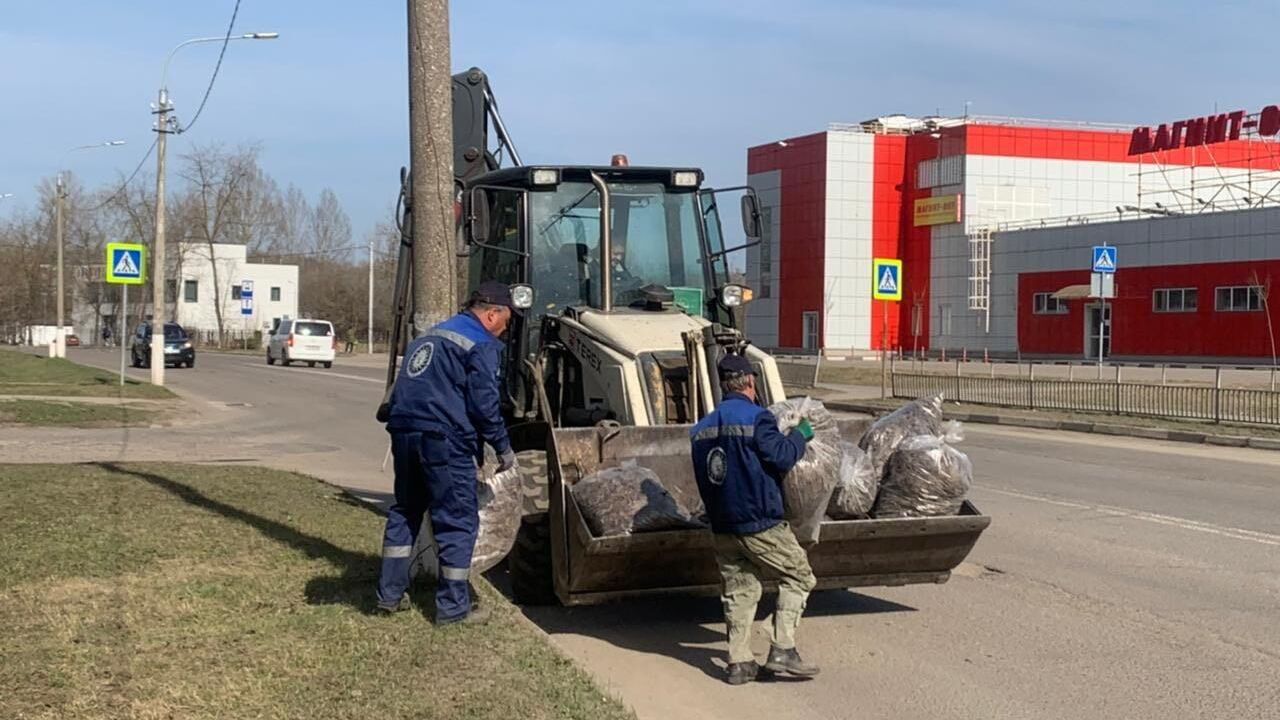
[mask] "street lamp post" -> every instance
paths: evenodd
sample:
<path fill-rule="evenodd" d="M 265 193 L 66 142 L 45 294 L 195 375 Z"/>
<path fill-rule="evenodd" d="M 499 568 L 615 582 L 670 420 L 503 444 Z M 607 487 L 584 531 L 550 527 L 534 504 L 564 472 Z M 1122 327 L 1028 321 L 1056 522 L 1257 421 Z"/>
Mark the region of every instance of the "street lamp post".
<path fill-rule="evenodd" d="M 120 146 L 126 144 L 124 140 L 114 140 L 79 146 L 68 149 L 60 162 L 56 177 L 55 192 L 55 225 L 57 253 L 56 284 L 56 323 L 53 341 L 55 357 L 65 357 L 64 316 L 64 209 L 66 194 L 63 168 L 66 164 L 66 159 L 69 153 L 98 148 Z"/>
<path fill-rule="evenodd" d="M 157 165 L 154 244 L 152 254 L 153 284 L 152 339 L 150 346 L 151 383 L 161 387 L 164 383 L 164 371 L 165 271 L 165 180 L 167 134 L 179 132 L 176 119 L 171 116 L 173 106 L 169 99 L 167 89 L 167 73 L 169 64 L 178 50 L 186 46 L 199 43 L 226 42 L 232 40 L 267 40 L 279 38 L 276 32 L 245 33 L 231 38 L 224 36 L 195 38 L 184 41 L 173 48 L 165 61 L 154 114 L 158 115 L 154 130 L 158 133 L 156 145 Z"/>

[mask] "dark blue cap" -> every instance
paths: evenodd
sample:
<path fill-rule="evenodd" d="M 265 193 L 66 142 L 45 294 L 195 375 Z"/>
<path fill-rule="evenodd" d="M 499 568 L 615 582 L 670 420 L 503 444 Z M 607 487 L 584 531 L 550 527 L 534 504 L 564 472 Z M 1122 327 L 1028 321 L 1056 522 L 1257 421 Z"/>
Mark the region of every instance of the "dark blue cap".
<path fill-rule="evenodd" d="M 744 355 L 731 354 L 727 354 L 718 362 L 718 369 L 719 375 L 722 379 L 746 375 L 758 375 L 748 359 Z"/>
<path fill-rule="evenodd" d="M 507 285 L 495 280 L 488 280 L 481 283 L 471 295 L 471 302 L 482 302 L 488 304 L 508 307 L 517 315 L 523 316 L 523 310 L 514 306 L 510 289 Z"/>

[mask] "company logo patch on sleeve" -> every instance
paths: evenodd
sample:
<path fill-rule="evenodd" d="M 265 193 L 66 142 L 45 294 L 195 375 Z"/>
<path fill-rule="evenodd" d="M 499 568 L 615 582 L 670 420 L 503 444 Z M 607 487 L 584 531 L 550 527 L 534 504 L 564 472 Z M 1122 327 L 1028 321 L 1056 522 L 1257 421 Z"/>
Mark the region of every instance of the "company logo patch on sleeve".
<path fill-rule="evenodd" d="M 407 370 L 409 377 L 415 378 L 422 374 L 429 366 L 433 357 L 434 349 L 434 342 L 427 341 L 416 350 L 409 359 Z"/>

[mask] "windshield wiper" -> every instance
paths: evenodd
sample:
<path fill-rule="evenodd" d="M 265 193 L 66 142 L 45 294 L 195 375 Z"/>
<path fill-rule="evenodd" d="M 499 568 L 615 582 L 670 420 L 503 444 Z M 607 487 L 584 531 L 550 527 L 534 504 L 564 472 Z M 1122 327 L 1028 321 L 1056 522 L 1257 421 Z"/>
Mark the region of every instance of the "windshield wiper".
<path fill-rule="evenodd" d="M 572 203 L 561 208 L 556 214 L 544 227 L 539 235 L 545 235 L 553 226 L 566 217 L 579 205 L 589 197 L 592 193 L 596 192 L 594 188 L 590 188 L 580 197 Z"/>

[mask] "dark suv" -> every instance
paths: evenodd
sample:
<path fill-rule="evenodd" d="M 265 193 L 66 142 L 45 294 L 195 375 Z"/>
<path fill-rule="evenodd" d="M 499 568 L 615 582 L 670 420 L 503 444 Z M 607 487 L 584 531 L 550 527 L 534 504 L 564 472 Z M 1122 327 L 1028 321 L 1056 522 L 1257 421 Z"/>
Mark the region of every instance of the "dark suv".
<path fill-rule="evenodd" d="M 164 346 L 165 365 L 180 367 L 185 364 L 189 368 L 193 368 L 195 363 L 195 351 L 190 338 L 184 329 L 176 323 L 166 323 L 164 327 Z M 150 324 L 143 324 L 138 327 L 134 334 L 131 349 L 132 365 L 137 368 L 149 367 L 151 362 L 150 345 L 152 332 Z"/>

